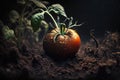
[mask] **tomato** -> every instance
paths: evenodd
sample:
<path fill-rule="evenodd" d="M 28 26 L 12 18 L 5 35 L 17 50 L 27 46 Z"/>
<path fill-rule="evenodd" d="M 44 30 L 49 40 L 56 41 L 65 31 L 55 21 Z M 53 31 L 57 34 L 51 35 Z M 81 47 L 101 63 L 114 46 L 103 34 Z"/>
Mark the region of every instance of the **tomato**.
<path fill-rule="evenodd" d="M 69 29 L 65 28 L 66 32 L 64 35 L 60 34 L 58 34 L 59 29 L 58 31 L 58 29 L 54 29 L 45 35 L 43 42 L 43 48 L 46 54 L 54 58 L 55 59 L 62 60 L 75 56 L 75 55 L 79 49 L 81 44 L 81 40 L 80 37 L 75 30 L 71 29 Z M 56 40 L 55 38 L 56 35 Z"/>

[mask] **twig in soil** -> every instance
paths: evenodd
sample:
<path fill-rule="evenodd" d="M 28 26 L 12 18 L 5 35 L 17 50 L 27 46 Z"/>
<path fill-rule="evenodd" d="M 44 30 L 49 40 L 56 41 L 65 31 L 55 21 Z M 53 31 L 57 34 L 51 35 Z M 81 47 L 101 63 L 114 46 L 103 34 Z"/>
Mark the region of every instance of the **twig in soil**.
<path fill-rule="evenodd" d="M 93 28 L 91 31 L 90 29 L 90 34 L 91 38 L 95 41 L 96 45 L 96 48 L 100 47 L 99 46 L 98 42 L 95 36 L 94 37 L 94 33 L 93 30 L 94 32 Z"/>

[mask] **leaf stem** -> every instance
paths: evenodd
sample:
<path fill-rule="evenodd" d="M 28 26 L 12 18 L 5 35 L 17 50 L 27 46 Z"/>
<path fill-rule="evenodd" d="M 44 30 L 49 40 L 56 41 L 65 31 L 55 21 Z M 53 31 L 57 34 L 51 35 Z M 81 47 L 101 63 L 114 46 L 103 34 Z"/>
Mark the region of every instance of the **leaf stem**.
<path fill-rule="evenodd" d="M 59 29 L 58 25 L 53 16 L 47 11 L 45 11 L 51 18 L 52 19 L 54 23 L 56 28 Z"/>

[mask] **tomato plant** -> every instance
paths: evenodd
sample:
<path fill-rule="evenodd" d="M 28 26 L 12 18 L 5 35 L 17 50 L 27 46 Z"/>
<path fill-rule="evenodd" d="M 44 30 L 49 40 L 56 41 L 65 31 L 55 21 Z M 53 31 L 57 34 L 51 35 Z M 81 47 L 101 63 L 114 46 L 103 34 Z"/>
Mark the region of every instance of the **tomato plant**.
<path fill-rule="evenodd" d="M 42 8 L 40 13 L 36 13 L 36 14 L 32 16 L 31 21 L 32 26 L 34 31 L 36 31 L 39 27 L 40 24 L 41 26 L 41 22 L 44 21 L 44 15 L 45 17 L 44 13 L 45 14 L 49 15 L 52 20 L 54 24 L 55 25 L 49 25 L 54 27 L 52 27 L 53 29 L 46 34 L 43 40 L 43 48 L 46 53 L 47 54 L 52 57 L 56 59 L 62 60 L 63 59 L 67 59 L 67 58 L 75 56 L 75 55 L 79 49 L 81 42 L 80 36 L 78 34 L 75 30 L 71 29 L 71 28 L 75 26 L 79 26 L 82 24 L 77 24 L 77 23 L 76 21 L 74 25 L 72 22 L 73 22 L 73 18 L 68 18 L 65 12 L 63 7 L 59 4 L 54 4 L 49 7 L 44 9 L 43 10 Z M 65 17 L 66 18 L 64 19 L 69 21 L 68 25 L 67 26 L 64 21 L 62 24 L 59 20 L 59 16 L 57 20 L 57 22 L 51 13 L 52 12 L 53 12 L 57 14 L 61 15 Z"/>

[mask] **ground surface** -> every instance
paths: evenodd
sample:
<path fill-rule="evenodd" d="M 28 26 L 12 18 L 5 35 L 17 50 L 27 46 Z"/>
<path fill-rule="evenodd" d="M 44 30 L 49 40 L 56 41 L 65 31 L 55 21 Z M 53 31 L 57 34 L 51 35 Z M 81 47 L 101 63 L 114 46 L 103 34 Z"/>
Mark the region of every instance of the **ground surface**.
<path fill-rule="evenodd" d="M 28 40 L 23 40 L 21 44 L 21 50 L 17 48 L 16 43 L 14 43 L 14 41 L 0 39 L 0 80 L 8 79 L 9 80 L 120 80 L 120 35 L 117 33 L 109 33 L 102 39 L 98 39 L 99 43 L 98 48 L 95 47 L 95 42 L 92 40 L 88 40 L 88 42 L 83 42 L 75 58 L 66 60 L 67 61 L 59 62 L 53 60 L 45 54 L 43 49 L 42 48 L 42 43 L 35 43 L 31 45 Z"/>

